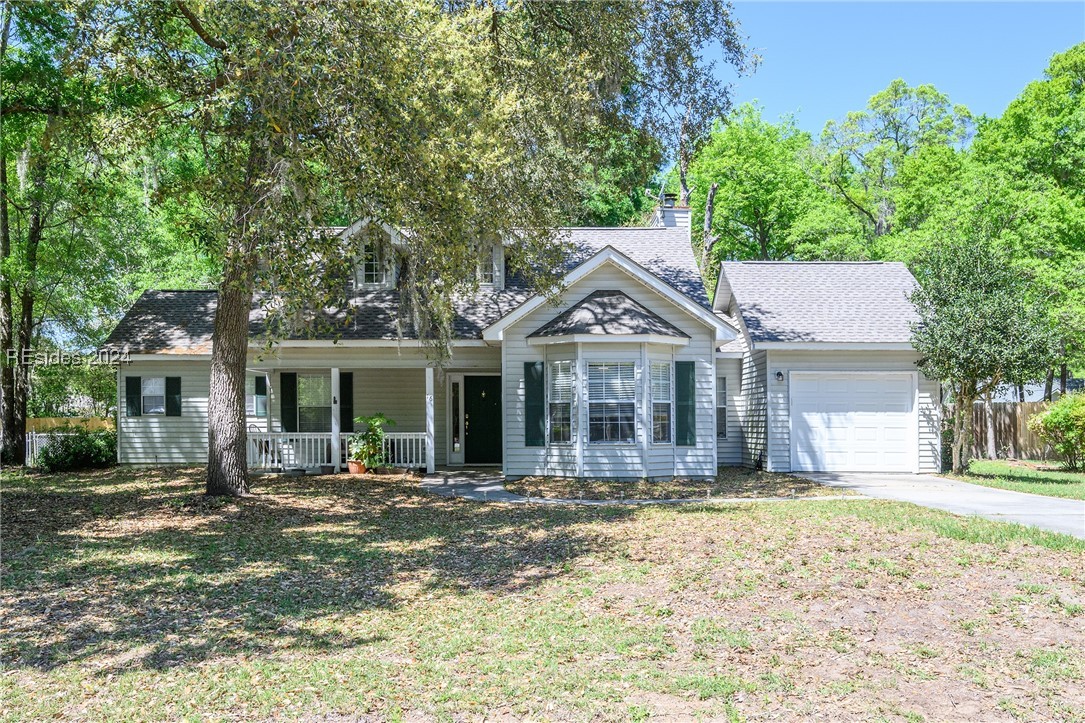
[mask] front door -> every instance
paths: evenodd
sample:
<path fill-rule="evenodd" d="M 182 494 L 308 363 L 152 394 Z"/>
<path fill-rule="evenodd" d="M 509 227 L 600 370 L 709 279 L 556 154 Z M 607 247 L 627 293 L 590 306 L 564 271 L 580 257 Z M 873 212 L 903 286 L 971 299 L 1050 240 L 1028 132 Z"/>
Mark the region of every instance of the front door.
<path fill-rule="evenodd" d="M 464 460 L 466 464 L 501 464 L 502 457 L 501 377 L 497 376 L 464 376 Z"/>

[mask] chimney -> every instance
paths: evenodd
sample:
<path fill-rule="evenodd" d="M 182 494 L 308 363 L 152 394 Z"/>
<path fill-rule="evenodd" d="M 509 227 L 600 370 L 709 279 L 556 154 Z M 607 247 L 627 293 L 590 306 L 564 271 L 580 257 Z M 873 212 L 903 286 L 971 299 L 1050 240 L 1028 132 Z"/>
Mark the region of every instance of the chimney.
<path fill-rule="evenodd" d="M 664 193 L 660 204 L 656 209 L 652 221 L 652 226 L 683 229 L 691 236 L 691 211 L 689 207 L 677 205 L 678 195 L 673 193 Z"/>

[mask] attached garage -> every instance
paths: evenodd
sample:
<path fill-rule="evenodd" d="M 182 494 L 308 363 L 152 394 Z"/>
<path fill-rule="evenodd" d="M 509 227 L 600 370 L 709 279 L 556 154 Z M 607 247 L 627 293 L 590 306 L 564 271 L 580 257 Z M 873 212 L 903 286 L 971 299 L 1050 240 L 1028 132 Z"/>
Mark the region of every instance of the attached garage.
<path fill-rule="evenodd" d="M 808 372 L 790 371 L 789 389 L 791 470 L 798 471 L 874 472 L 917 472 L 919 463 L 918 444 L 917 375 L 913 372 Z"/>

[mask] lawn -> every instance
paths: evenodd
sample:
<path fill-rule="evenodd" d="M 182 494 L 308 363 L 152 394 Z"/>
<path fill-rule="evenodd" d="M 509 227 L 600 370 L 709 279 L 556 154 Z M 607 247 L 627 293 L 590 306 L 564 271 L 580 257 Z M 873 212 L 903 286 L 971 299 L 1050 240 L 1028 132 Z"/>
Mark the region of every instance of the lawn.
<path fill-rule="evenodd" d="M 1081 720 L 1085 688 L 1085 543 L 1069 537 L 885 501 L 851 500 L 636 507 L 499 505 L 427 496 L 407 479 L 285 478 L 261 480 L 253 498 L 222 503 L 199 497 L 200 470 L 122 471 L 51 477 L 6 474 L 2 482 L 2 718 L 6 720 L 325 719 L 507 719 L 622 720 L 670 717 L 865 720 Z"/>
<path fill-rule="evenodd" d="M 985 486 L 1022 492 L 1072 499 L 1085 500 L 1085 473 L 1076 473 L 1063 470 L 1056 462 L 1016 460 L 977 460 L 971 462 L 967 474 L 955 476 L 955 479 Z"/>
<path fill-rule="evenodd" d="M 581 480 L 549 477 L 530 477 L 507 483 L 506 489 L 517 494 L 540 498 L 603 500 L 639 499 L 654 500 L 727 498 L 801 497 L 853 495 L 850 491 L 834 488 L 806 479 L 785 474 L 760 471 L 738 467 L 721 467 L 714 481 L 696 480 L 634 481 Z"/>

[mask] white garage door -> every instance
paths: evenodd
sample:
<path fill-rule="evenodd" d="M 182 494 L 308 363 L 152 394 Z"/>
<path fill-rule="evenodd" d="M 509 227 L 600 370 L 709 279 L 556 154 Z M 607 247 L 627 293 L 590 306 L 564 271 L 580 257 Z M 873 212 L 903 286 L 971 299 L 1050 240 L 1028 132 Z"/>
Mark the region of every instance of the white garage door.
<path fill-rule="evenodd" d="M 918 464 L 918 422 L 915 405 L 915 378 L 913 374 L 816 373 L 792 372 L 790 376 L 791 440 L 791 466 L 795 471 L 856 471 L 915 472 Z"/>

